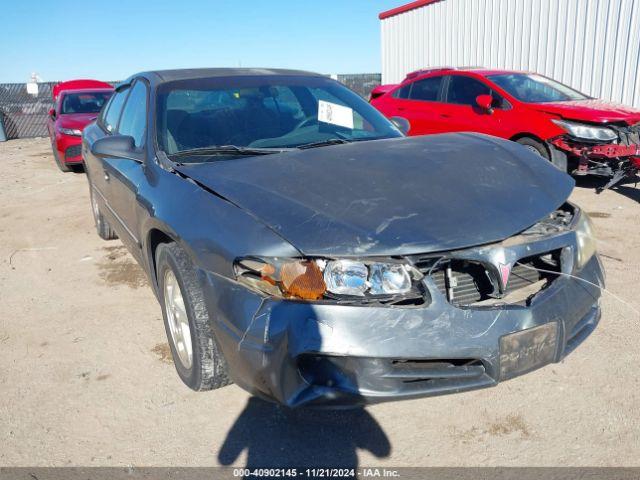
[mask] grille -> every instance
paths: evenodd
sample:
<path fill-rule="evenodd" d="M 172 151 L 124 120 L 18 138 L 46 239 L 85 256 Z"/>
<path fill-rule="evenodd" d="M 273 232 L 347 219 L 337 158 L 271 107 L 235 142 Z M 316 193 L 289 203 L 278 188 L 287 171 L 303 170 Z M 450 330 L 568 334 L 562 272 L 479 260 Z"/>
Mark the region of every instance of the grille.
<path fill-rule="evenodd" d="M 520 289 L 524 288 L 543 279 L 542 273 L 532 269 L 533 265 L 533 258 L 529 261 L 525 260 L 521 261 L 526 265 L 516 264 L 512 269 L 511 274 L 507 285 L 506 292 L 508 294 Z"/>
<path fill-rule="evenodd" d="M 561 271 L 561 249 L 551 252 L 521 259 L 513 266 L 506 289 L 501 295 L 498 279 L 498 273 L 495 267 L 478 262 L 455 259 L 450 259 L 436 263 L 423 261 L 416 264 L 422 272 L 430 275 L 437 288 L 453 305 L 461 306 L 502 303 L 528 305 L 531 298 L 541 290 L 549 286 Z"/>
<path fill-rule="evenodd" d="M 432 273 L 432 278 L 440 292 L 447 297 L 450 302 L 456 305 L 466 305 L 476 303 L 490 297 L 494 291 L 494 285 L 487 269 L 482 264 L 465 261 L 460 261 L 452 260 L 447 266 Z"/>
<path fill-rule="evenodd" d="M 491 385 L 494 381 L 491 374 L 489 365 L 485 365 L 481 359 L 467 358 L 451 359 L 391 358 L 344 357 L 310 353 L 301 355 L 296 358 L 298 371 L 303 379 L 310 385 L 332 390 L 330 395 L 334 396 L 340 392 L 347 393 L 352 392 L 358 395 L 365 392 L 373 396 L 399 396 L 417 394 L 435 394 L 459 391 Z"/>
<path fill-rule="evenodd" d="M 485 368 L 481 360 L 473 359 L 440 359 L 436 360 L 406 359 L 392 361 L 392 370 L 382 375 L 386 378 L 396 378 L 405 383 L 410 383 L 440 380 L 465 379 L 477 378 L 485 374 Z"/>
<path fill-rule="evenodd" d="M 75 145 L 66 149 L 65 153 L 65 157 L 67 158 L 71 158 L 76 157 L 81 155 L 81 145 Z"/>

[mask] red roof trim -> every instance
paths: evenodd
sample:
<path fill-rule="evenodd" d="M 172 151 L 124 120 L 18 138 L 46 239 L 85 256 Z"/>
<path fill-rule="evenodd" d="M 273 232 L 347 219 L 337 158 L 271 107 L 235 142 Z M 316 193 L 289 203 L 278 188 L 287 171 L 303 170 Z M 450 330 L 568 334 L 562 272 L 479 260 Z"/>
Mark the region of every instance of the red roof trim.
<path fill-rule="evenodd" d="M 430 4 L 435 3 L 442 0 L 417 0 L 410 3 L 400 6 L 396 8 L 385 11 L 379 14 L 379 19 L 381 20 L 422 7 Z"/>

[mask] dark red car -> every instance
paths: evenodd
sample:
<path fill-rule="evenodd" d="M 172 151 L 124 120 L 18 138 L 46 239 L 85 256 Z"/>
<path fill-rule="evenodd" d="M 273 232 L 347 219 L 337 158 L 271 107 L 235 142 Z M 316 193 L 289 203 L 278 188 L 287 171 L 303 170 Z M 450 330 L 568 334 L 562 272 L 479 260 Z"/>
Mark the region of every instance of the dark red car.
<path fill-rule="evenodd" d="M 582 175 L 593 174 L 611 178 L 605 189 L 631 175 L 636 175 L 640 167 L 640 110 L 592 98 L 558 82 L 535 73 L 474 68 L 434 68 L 410 73 L 400 85 L 383 85 L 374 89 L 371 95 L 371 103 L 388 117 L 402 117 L 410 122 L 410 135 L 418 135 L 462 131 L 479 132 L 516 141 L 554 163 L 558 167 L 570 173 Z"/>
<path fill-rule="evenodd" d="M 81 165 L 83 161 L 81 154 L 81 135 L 85 126 L 96 118 L 102 107 L 110 97 L 114 90 L 110 84 L 95 80 L 74 80 L 60 83 L 53 87 L 53 96 L 55 107 L 50 110 L 47 125 L 52 145 L 53 152 L 56 163 L 62 172 L 69 172 L 74 166 Z"/>

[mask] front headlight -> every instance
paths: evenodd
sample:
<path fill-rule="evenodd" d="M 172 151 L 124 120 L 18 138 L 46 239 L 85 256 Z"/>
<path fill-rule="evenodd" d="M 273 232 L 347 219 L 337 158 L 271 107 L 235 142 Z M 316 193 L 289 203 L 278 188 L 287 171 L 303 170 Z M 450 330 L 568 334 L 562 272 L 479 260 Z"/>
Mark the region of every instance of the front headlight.
<path fill-rule="evenodd" d="M 59 131 L 64 134 L 68 135 L 77 136 L 81 136 L 82 134 L 82 130 L 78 129 L 70 129 L 62 127 L 59 127 Z"/>
<path fill-rule="evenodd" d="M 596 252 L 597 248 L 593 225 L 588 215 L 583 211 L 581 211 L 576 224 L 575 230 L 578 248 L 577 251 L 577 265 L 578 269 L 582 269 Z"/>
<path fill-rule="evenodd" d="M 563 120 L 553 119 L 552 122 L 564 129 L 572 136 L 577 138 L 600 141 L 610 141 L 619 138 L 615 131 L 609 128 L 595 126 Z"/>
<path fill-rule="evenodd" d="M 422 274 L 410 264 L 401 263 L 366 261 L 311 259 L 246 258 L 235 261 L 236 278 L 242 283 L 265 294 L 281 298 L 312 300 L 369 297 L 373 299 L 404 295 L 416 290 L 415 282 L 422 278 Z"/>

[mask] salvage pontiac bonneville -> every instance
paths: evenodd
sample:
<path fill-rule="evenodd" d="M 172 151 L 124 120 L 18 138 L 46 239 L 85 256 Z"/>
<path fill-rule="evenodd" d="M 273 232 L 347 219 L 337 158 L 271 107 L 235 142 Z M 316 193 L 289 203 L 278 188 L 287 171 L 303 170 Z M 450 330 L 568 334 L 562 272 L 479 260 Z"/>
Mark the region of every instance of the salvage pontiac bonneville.
<path fill-rule="evenodd" d="M 563 358 L 594 329 L 600 317 L 599 299 L 604 277 L 587 214 L 566 201 L 574 185 L 572 178 L 520 145 L 480 134 L 449 134 L 409 138 L 395 125 L 352 91 L 325 76 L 296 71 L 252 69 L 200 69 L 138 73 L 120 85 L 97 121 L 84 130 L 83 147 L 97 232 L 104 239 L 120 238 L 146 271 L 162 307 L 167 335 L 179 377 L 194 390 L 214 389 L 233 381 L 256 395 L 291 406 L 357 404 L 448 393 L 489 386 Z"/>

